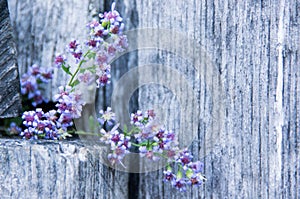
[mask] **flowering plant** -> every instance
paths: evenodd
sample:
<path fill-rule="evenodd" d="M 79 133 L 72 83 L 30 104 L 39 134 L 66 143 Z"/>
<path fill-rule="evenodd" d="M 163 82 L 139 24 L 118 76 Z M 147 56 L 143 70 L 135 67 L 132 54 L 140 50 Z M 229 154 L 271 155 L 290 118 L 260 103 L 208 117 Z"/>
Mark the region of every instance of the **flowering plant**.
<path fill-rule="evenodd" d="M 28 110 L 23 113 L 22 118 L 23 130 L 12 122 L 9 131 L 18 132 L 26 139 L 37 139 L 41 138 L 54 140 L 71 136 L 70 132 L 74 132 L 73 119 L 81 117 L 82 108 L 85 104 L 80 93 L 76 87 L 80 84 L 90 85 L 95 82 L 97 87 L 104 86 L 110 83 L 110 64 L 117 53 L 125 50 L 128 45 L 127 37 L 123 33 L 124 25 L 123 20 L 120 15 L 115 9 L 115 5 L 113 2 L 111 11 L 99 15 L 100 21 L 94 20 L 87 24 L 90 33 L 86 42 L 83 45 L 73 38 L 66 47 L 66 53 L 57 55 L 54 62 L 55 67 L 60 68 L 70 77 L 67 85 L 59 87 L 59 92 L 53 98 L 55 105 L 54 109 L 45 111 L 41 108 L 36 108 L 36 110 Z M 114 114 L 109 106 L 105 111 L 101 110 L 98 122 L 100 128 L 99 137 L 99 142 L 106 144 L 110 146 L 110 151 L 107 157 L 109 161 L 112 165 L 120 164 L 123 165 L 122 160 L 132 150 L 133 146 L 138 148 L 140 156 L 151 160 L 156 161 L 162 158 L 166 159 L 168 163 L 164 175 L 164 182 L 170 182 L 177 190 L 184 191 L 188 185 L 194 185 L 199 186 L 206 180 L 202 173 L 203 171 L 203 163 L 199 161 L 192 162 L 193 157 L 187 149 L 179 150 L 178 143 L 174 132 L 167 130 L 156 118 L 154 110 L 149 110 L 145 112 L 139 111 L 131 114 L 131 131 L 126 128 L 121 130 Z M 49 81 L 52 77 L 53 68 L 46 70 L 35 65 L 30 67 L 28 73 L 24 74 L 21 79 L 21 89 L 22 93 L 31 103 L 33 107 L 37 107 L 40 103 L 49 102 L 41 94 L 40 85 Z M 76 66 L 74 72 L 71 68 L 68 57 L 71 57 Z"/>

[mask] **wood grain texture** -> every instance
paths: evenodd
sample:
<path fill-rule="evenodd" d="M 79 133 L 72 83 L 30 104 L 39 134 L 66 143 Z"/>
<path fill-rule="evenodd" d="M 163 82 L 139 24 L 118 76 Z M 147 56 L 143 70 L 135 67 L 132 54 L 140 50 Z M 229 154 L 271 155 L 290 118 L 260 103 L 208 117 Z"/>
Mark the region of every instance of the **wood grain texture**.
<path fill-rule="evenodd" d="M 80 157 L 82 156 L 78 151 L 83 150 L 87 150 L 83 145 L 87 143 L 72 143 L 66 144 L 76 151 L 70 158 L 60 157 L 58 150 L 51 151 L 63 143 L 51 143 L 49 144 L 42 142 L 37 145 L 24 142 L 30 153 L 22 154 L 29 163 L 34 162 L 33 166 L 28 165 L 29 171 L 24 167 L 23 173 L 18 179 L 16 185 L 22 181 L 27 181 L 25 196 L 29 198 L 32 191 L 34 196 L 42 198 L 124 198 L 128 197 L 128 174 L 120 172 L 110 169 L 97 160 L 97 151 L 88 152 L 87 162 L 81 162 Z M 77 39 L 81 42 L 84 42 L 88 33 L 86 28 L 86 24 L 101 11 L 111 9 L 109 5 L 100 0 L 78 1 L 69 0 L 65 1 L 59 0 L 52 1 L 38 0 L 21 1 L 13 0 L 9 2 L 15 36 L 17 43 L 19 69 L 21 74 L 25 73 L 30 65 L 37 64 L 43 67 L 52 67 L 55 55 L 64 51 L 65 47 L 71 39 Z M 68 80 L 67 75 L 61 70 L 55 69 L 53 81 L 49 85 L 45 86 L 45 90 L 44 94 L 50 99 L 57 93 L 59 85 L 64 85 Z M 16 186 L 11 186 L 8 181 L 1 188 L 1 195 L 12 195 L 16 198 L 23 192 Z M 13 177 L 14 172 L 18 172 L 18 165 L 17 158 L 10 163 L 16 165 L 12 169 L 7 168 L 7 180 Z M 10 151 L 6 158 L 15 158 L 12 151 L 13 141 L 10 145 L 8 140 L 7 145 L 3 146 L 5 151 Z M 86 99 L 94 99 L 95 92 L 84 88 L 83 91 Z M 94 101 L 89 101 L 86 107 L 88 111 L 95 107 Z M 52 158 L 43 159 L 44 154 L 39 152 L 40 148 Z M 43 178 L 36 182 L 40 176 L 34 176 L 38 172 Z M 32 183 L 37 184 L 31 192 L 30 190 Z M 49 171 L 44 168 L 49 168 L 48 163 L 54 167 Z M 15 150 L 15 155 L 19 156 L 21 152 Z M 88 121 L 79 121 L 77 122 L 85 124 Z M 94 165 L 90 164 L 90 160 L 95 161 Z M 51 181 L 51 176 L 55 176 L 54 181 Z M 106 98 L 101 96 L 102 103 Z M 32 157 L 30 154 L 37 154 Z M 48 186 L 52 187 L 49 191 Z"/>
<path fill-rule="evenodd" d="M 300 31 L 299 2 L 295 0 L 257 1 L 206 0 L 181 1 L 136 0 L 132 1 L 117 1 L 117 8 L 123 15 L 129 29 L 147 27 L 165 29 L 171 29 L 168 34 L 168 42 L 178 41 L 178 35 L 185 35 L 197 45 L 201 45 L 201 52 L 196 51 L 185 57 L 180 57 L 194 47 L 192 43 L 175 42 L 171 52 L 163 48 L 165 43 L 160 39 L 154 42 L 154 46 L 161 46 L 162 48 L 140 49 L 134 53 L 130 53 L 114 63 L 112 70 L 113 82 L 118 81 L 131 67 L 155 64 L 166 66 L 179 72 L 189 84 L 179 84 L 173 93 L 167 88 L 158 84 L 171 84 L 174 80 L 166 69 L 164 73 L 166 77 L 160 81 L 161 75 L 155 71 L 151 73 L 140 73 L 139 82 L 146 78 L 152 77 L 155 84 L 145 85 L 139 88 L 136 94 L 138 101 L 132 100 L 131 109 L 141 108 L 145 109 L 155 107 L 166 112 L 167 126 L 177 132 L 181 143 L 185 142 L 186 136 L 197 135 L 190 148 L 196 158 L 205 162 L 205 174 L 208 180 L 204 186 L 199 189 L 189 190 L 185 193 L 177 193 L 170 185 L 162 183 L 162 170 L 139 175 L 129 174 L 129 188 L 123 184 L 129 195 L 124 193 L 123 198 L 270 198 L 299 198 L 300 194 L 300 163 L 299 159 L 300 125 L 300 63 L 299 59 L 300 39 Z M 102 2 L 90 1 L 34 1 L 28 0 L 22 1 L 10 0 L 9 4 L 13 21 L 13 28 L 16 32 L 19 67 L 22 74 L 30 64 L 37 63 L 47 67 L 56 53 L 62 51 L 68 37 L 81 38 L 83 30 L 79 30 L 88 20 L 94 12 L 88 5 L 93 4 L 104 10 L 109 9 L 111 1 Z M 110 105 L 111 95 L 115 82 L 106 88 L 99 91 L 97 101 L 98 107 Z M 55 93 L 57 86 L 67 80 L 61 73 L 56 71 L 55 79 L 47 89 L 49 95 Z M 184 91 L 191 89 L 195 92 L 196 100 L 179 102 L 180 97 L 187 98 Z M 119 172 L 105 170 L 110 177 L 106 188 L 118 180 Z M 152 38 L 136 38 L 141 46 Z M 197 65 L 203 66 L 198 75 L 195 71 Z M 207 59 L 197 59 L 203 56 L 204 51 L 207 55 Z M 213 69 L 209 67 L 207 61 L 212 62 Z"/>
<path fill-rule="evenodd" d="M 13 39 L 13 35 L 9 13 L 7 2 L 6 0 L 1 0 L 0 3 L 0 118 L 5 118 L 19 116 L 21 108 L 20 89 L 18 70 L 17 66 L 16 53 L 16 49 L 15 44 Z"/>
<path fill-rule="evenodd" d="M 57 54 L 64 53 L 66 45 L 73 39 L 77 39 L 81 43 L 85 42 L 85 39 L 88 32 L 86 25 L 93 17 L 97 16 L 100 8 L 103 9 L 103 1 L 90 0 L 88 1 L 80 1 L 66 0 L 68 1 L 57 0 L 53 1 L 33 0 L 20 1 L 16 0 L 12 0 L 8 2 L 11 13 L 10 11 L 14 33 L 16 39 L 18 56 L 18 61 L 20 74 L 24 74 L 31 65 L 36 64 L 42 67 L 52 67 L 54 64 L 54 59 Z M 54 72 L 54 77 L 50 84 L 45 86 L 46 92 L 43 94 L 50 99 L 57 93 L 59 86 L 66 84 L 68 78 L 66 74 L 61 70 L 56 69 Z"/>
<path fill-rule="evenodd" d="M 101 152 L 101 148 L 88 148 L 79 141 L 62 141 L 58 142 L 52 141 L 45 141 L 31 142 L 24 140 L 0 139 L 0 165 L 1 171 L 0 175 L 1 183 L 0 188 L 1 198 L 5 199 L 12 198 L 54 198 L 103 198 L 107 199 L 116 198 L 126 198 L 127 192 L 127 174 L 113 170 L 103 165 L 100 160 Z"/>
<path fill-rule="evenodd" d="M 168 116 L 168 126 L 178 132 L 182 143 L 189 132 L 193 133 L 195 129 L 182 129 L 181 114 L 185 114 L 186 118 L 182 123 L 198 123 L 197 136 L 191 147 L 193 154 L 205 163 L 205 173 L 208 179 L 203 188 L 190 190 L 182 194 L 177 193 L 171 186 L 157 181 L 163 177 L 160 171 L 140 175 L 139 198 L 299 198 L 300 194 L 299 184 L 300 176 L 299 153 L 300 119 L 299 115 L 300 109 L 299 85 L 300 66 L 299 55 L 300 43 L 299 12 L 300 6 L 298 1 L 223 1 L 157 1 L 147 0 L 145 1 L 136 1 L 139 18 L 139 27 L 150 27 L 171 29 L 184 34 L 199 44 L 209 55 L 213 64 L 217 69 L 216 77 L 212 78 L 214 85 L 212 90 L 207 87 L 210 67 L 204 69 L 199 81 L 193 73 L 193 67 L 199 63 L 190 63 L 188 57 L 179 58 L 181 48 L 188 50 L 189 46 L 182 44 L 174 54 L 154 49 L 150 52 L 141 51 L 138 55 L 138 65 L 159 63 L 177 70 L 191 83 L 199 101 L 194 108 L 199 110 L 200 116 L 196 122 L 192 120 L 195 111 L 190 112 L 193 102 L 189 101 L 179 104 L 175 96 L 183 94 L 185 89 L 183 83 L 174 94 L 164 87 L 149 85 L 139 91 L 139 106 L 145 108 L 160 104 L 162 109 L 172 111 Z M 165 80 L 157 80 L 158 74 L 154 72 L 150 74 L 140 74 L 141 80 L 149 75 L 159 83 L 165 84 Z M 216 107 L 220 111 L 218 119 L 213 118 L 213 111 Z M 169 38 L 176 41 L 175 34 L 170 31 Z M 167 72 L 165 78 L 174 82 Z M 180 107 L 184 106 L 184 112 L 180 111 Z M 159 39 L 162 47 L 164 41 Z M 207 139 L 213 135 L 214 140 Z M 194 54 L 194 58 L 200 55 Z"/>

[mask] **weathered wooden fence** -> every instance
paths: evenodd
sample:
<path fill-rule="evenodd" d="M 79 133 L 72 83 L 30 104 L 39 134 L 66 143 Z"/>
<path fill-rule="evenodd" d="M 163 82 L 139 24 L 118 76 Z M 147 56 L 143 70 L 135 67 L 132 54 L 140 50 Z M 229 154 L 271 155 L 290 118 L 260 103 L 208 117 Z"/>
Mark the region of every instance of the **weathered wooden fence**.
<path fill-rule="evenodd" d="M 8 5 L 6 0 L 1 0 L 0 3 L 0 55 L 1 53 L 0 69 L 0 118 L 5 118 L 18 116 L 21 109 L 21 101 L 19 92 L 20 88 L 17 63 L 16 56 L 16 49 L 15 44 L 13 40 L 13 33 L 9 14 Z"/>
<path fill-rule="evenodd" d="M 89 158 L 83 160 L 80 151 L 85 148 L 74 143 L 42 144 L 2 141 L 1 150 L 1 163 L 6 173 L 0 177 L 11 179 L 13 186 L 1 188 L 1 192 L 17 197 L 22 183 L 33 183 L 40 188 L 33 191 L 36 196 L 46 196 L 112 198 L 300 198 L 300 160 L 299 155 L 300 125 L 300 59 L 299 55 L 300 43 L 300 4 L 297 0 L 259 1 L 213 1 L 145 0 L 117 1 L 117 8 L 124 17 L 128 30 L 138 28 L 153 28 L 136 37 L 137 52 L 131 52 L 116 61 L 113 68 L 112 83 L 109 87 L 98 91 L 98 106 L 109 104 L 115 86 L 122 76 L 132 68 L 139 66 L 137 84 L 139 88 L 134 95 L 130 109 L 156 107 L 164 116 L 168 127 L 178 132 L 180 144 L 187 147 L 190 143 L 195 158 L 204 161 L 207 181 L 203 187 L 182 193 L 176 192 L 170 185 L 162 183 L 162 170 L 154 171 L 142 174 L 129 174 L 109 169 L 98 163 L 96 169 L 84 160 L 90 159 L 97 160 L 96 156 L 91 153 Z M 100 10 L 109 9 L 111 1 L 44 1 L 24 1 L 10 0 L 9 5 L 13 27 L 17 44 L 19 72 L 24 73 L 29 65 L 36 63 L 46 67 L 52 64 L 55 52 L 60 52 L 70 37 L 82 39 L 86 32 L 84 28 L 87 21 Z M 37 181 L 38 178 L 47 178 L 40 168 L 47 164 L 55 165 L 55 169 L 48 175 L 55 175 L 57 168 L 61 176 L 69 175 L 68 170 L 59 170 L 60 166 L 65 167 L 66 161 L 71 163 L 66 167 L 76 173 L 84 172 L 85 178 L 72 177 L 68 180 L 44 181 Z M 49 96 L 56 92 L 57 85 L 63 83 L 62 74 L 56 70 L 56 78 L 48 88 Z M 51 150 L 64 145 L 69 145 L 77 151 L 70 159 L 66 158 L 61 150 Z M 45 187 L 70 186 L 69 182 L 77 186 L 62 194 L 59 188 L 53 188 L 53 195 L 47 192 Z M 86 191 L 81 196 L 78 192 L 82 189 L 87 190 L 89 185 L 94 190 Z M 22 164 L 22 159 L 28 170 L 23 167 L 20 171 L 16 165 Z M 126 95 L 126 84 L 123 89 L 119 97 Z M 144 84 L 150 76 L 153 80 Z M 149 64 L 152 69 L 142 67 Z M 174 74 L 179 75 L 181 79 L 176 79 Z M 31 193 L 28 187 L 26 194 Z M 25 148 L 30 152 L 22 152 Z M 162 37 L 156 37 L 160 32 Z M 112 194 L 116 190 L 117 194 Z"/>

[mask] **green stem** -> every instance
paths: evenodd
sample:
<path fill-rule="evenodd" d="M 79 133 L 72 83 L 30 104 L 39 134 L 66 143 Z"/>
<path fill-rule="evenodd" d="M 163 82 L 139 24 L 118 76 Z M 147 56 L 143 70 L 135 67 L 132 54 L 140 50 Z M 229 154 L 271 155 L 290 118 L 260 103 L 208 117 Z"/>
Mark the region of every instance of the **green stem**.
<path fill-rule="evenodd" d="M 154 154 L 162 157 L 166 159 L 171 159 L 166 156 L 160 153 L 156 152 Z M 173 162 L 173 161 L 172 160 L 172 162 Z"/>
<path fill-rule="evenodd" d="M 75 77 L 79 71 L 81 67 L 81 66 L 84 62 L 85 61 L 84 58 L 86 58 L 86 57 L 89 53 L 90 51 L 89 50 L 84 54 L 83 58 L 80 62 L 75 72 L 72 76 L 68 84 L 70 86 L 71 86 Z"/>
<path fill-rule="evenodd" d="M 131 143 L 131 145 L 135 146 L 139 146 L 137 147 L 141 146 L 141 145 L 133 143 Z"/>

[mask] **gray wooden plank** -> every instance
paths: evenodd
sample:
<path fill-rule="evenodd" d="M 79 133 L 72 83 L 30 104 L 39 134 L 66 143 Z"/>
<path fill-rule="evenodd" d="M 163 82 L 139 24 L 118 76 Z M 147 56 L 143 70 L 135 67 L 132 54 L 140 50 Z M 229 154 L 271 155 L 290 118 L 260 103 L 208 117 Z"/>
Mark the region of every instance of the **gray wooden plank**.
<path fill-rule="evenodd" d="M 18 116 L 20 113 L 21 107 L 20 88 L 18 70 L 17 66 L 16 53 L 16 49 L 13 36 L 13 32 L 11 24 L 7 2 L 6 0 L 1 0 L 0 3 L 0 118 L 5 118 Z"/>

